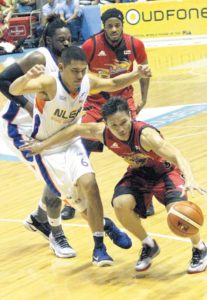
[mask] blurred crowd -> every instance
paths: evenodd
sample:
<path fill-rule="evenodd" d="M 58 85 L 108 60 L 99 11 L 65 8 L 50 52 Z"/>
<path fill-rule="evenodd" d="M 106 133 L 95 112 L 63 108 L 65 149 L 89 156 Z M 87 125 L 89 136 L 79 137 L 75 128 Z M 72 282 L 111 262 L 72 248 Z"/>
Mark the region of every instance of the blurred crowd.
<path fill-rule="evenodd" d="M 134 2 L 143 2 L 148 0 L 0 0 L 0 54 L 4 53 L 3 49 L 7 49 L 6 52 L 12 52 L 20 50 L 20 47 L 23 43 L 22 39 L 15 41 L 12 39 L 9 33 L 11 18 L 26 16 L 31 16 L 31 14 L 37 16 L 38 22 L 37 22 L 34 35 L 39 36 L 41 35 L 44 29 L 48 15 L 53 14 L 59 14 L 63 20 L 67 23 L 68 27 L 71 31 L 72 41 L 75 44 L 80 44 L 84 41 L 81 33 L 82 25 L 82 21 L 83 11 L 84 7 L 92 5 L 103 5 L 115 3 Z"/>

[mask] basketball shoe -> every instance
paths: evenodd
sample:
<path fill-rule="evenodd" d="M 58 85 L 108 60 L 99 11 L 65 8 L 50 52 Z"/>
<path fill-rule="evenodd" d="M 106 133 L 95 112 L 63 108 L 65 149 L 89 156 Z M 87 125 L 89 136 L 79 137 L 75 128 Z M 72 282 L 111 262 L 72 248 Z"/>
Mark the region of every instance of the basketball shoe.
<path fill-rule="evenodd" d="M 132 246 L 132 242 L 128 235 L 124 232 L 123 232 L 117 228 L 117 227 L 113 222 L 112 220 L 108 218 L 103 218 L 105 219 L 105 223 L 104 230 L 107 236 L 112 240 L 114 244 L 121 248 L 128 249 Z"/>
<path fill-rule="evenodd" d="M 195 273 L 204 272 L 207 266 L 207 248 L 205 244 L 204 245 L 204 249 L 202 250 L 196 249 L 198 248 L 193 247 L 192 252 L 192 258 L 189 266 L 187 272 L 191 274 Z"/>
<path fill-rule="evenodd" d="M 34 232 L 38 231 L 39 232 L 47 239 L 49 239 L 49 237 L 51 230 L 50 226 L 48 222 L 44 223 L 42 223 L 38 221 L 30 214 L 23 222 L 23 224 L 25 227 L 27 229 Z"/>
<path fill-rule="evenodd" d="M 72 207 L 68 205 L 65 205 L 61 212 L 61 218 L 64 220 L 68 220 L 74 218 L 75 214 L 75 208 Z"/>
<path fill-rule="evenodd" d="M 152 201 L 146 211 L 146 216 L 149 216 L 147 217 L 152 216 L 156 213 L 155 212 L 154 207 Z"/>
<path fill-rule="evenodd" d="M 100 248 L 94 248 L 93 252 L 92 263 L 97 266 L 101 267 L 105 266 L 109 266 L 113 264 L 113 260 L 112 257 L 111 257 L 107 254 L 105 245 L 104 245 Z"/>
<path fill-rule="evenodd" d="M 63 232 L 57 233 L 59 234 L 53 235 L 51 232 L 49 236 L 50 247 L 58 257 L 65 258 L 70 257 L 74 257 L 76 256 L 76 252 L 75 251 L 69 244 Z"/>
<path fill-rule="evenodd" d="M 152 259 L 157 256 L 160 252 L 160 249 L 155 240 L 153 240 L 154 242 L 154 246 L 152 247 L 146 244 L 143 244 L 142 251 L 141 249 L 141 254 L 137 263 L 135 267 L 135 270 L 138 271 L 144 271 L 148 269 L 151 265 Z"/>

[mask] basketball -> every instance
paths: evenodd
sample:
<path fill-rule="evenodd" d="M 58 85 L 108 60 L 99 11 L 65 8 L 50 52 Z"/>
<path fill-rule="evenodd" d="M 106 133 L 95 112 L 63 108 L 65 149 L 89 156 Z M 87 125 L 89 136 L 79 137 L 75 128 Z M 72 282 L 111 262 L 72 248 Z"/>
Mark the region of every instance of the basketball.
<path fill-rule="evenodd" d="M 174 204 L 171 208 L 168 213 L 167 219 L 168 225 L 172 232 L 179 236 L 184 237 L 190 237 L 198 233 L 199 229 L 203 224 L 204 220 L 203 214 L 199 206 L 192 202 L 188 201 L 182 201 Z"/>

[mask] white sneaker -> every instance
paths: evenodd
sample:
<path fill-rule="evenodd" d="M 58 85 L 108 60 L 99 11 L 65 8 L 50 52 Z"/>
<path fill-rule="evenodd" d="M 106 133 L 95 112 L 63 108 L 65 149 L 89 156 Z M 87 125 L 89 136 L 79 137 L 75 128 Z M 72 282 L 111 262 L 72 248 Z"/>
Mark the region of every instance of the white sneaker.
<path fill-rule="evenodd" d="M 189 266 L 187 270 L 187 272 L 191 274 L 195 273 L 199 273 L 205 271 L 205 270 L 207 266 L 207 248 L 205 244 L 204 243 L 204 248 L 203 250 L 199 250 L 199 249 L 193 247 L 192 251 L 193 253 L 191 261 Z"/>
<path fill-rule="evenodd" d="M 144 243 L 142 249 L 141 254 L 137 263 L 135 267 L 135 270 L 138 271 L 144 271 L 148 269 L 151 265 L 152 259 L 157 256 L 160 252 L 160 249 L 155 240 L 153 240 L 154 242 L 154 246 L 152 247 Z"/>
<path fill-rule="evenodd" d="M 61 233 L 54 236 L 53 235 L 51 232 L 49 236 L 50 247 L 54 252 L 56 255 L 56 256 L 64 258 L 71 257 L 75 257 L 76 255 L 76 253 L 74 249 L 72 249 L 63 233 L 61 231 Z"/>

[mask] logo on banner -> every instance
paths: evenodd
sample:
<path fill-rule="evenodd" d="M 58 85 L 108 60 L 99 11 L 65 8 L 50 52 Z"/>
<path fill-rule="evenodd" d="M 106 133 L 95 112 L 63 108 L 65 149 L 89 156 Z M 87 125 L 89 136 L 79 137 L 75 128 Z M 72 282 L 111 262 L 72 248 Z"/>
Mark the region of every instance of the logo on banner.
<path fill-rule="evenodd" d="M 140 19 L 140 14 L 136 9 L 132 9 L 128 11 L 127 11 L 126 15 L 126 19 L 127 21 L 130 25 L 134 25 L 138 23 L 139 23 Z"/>

